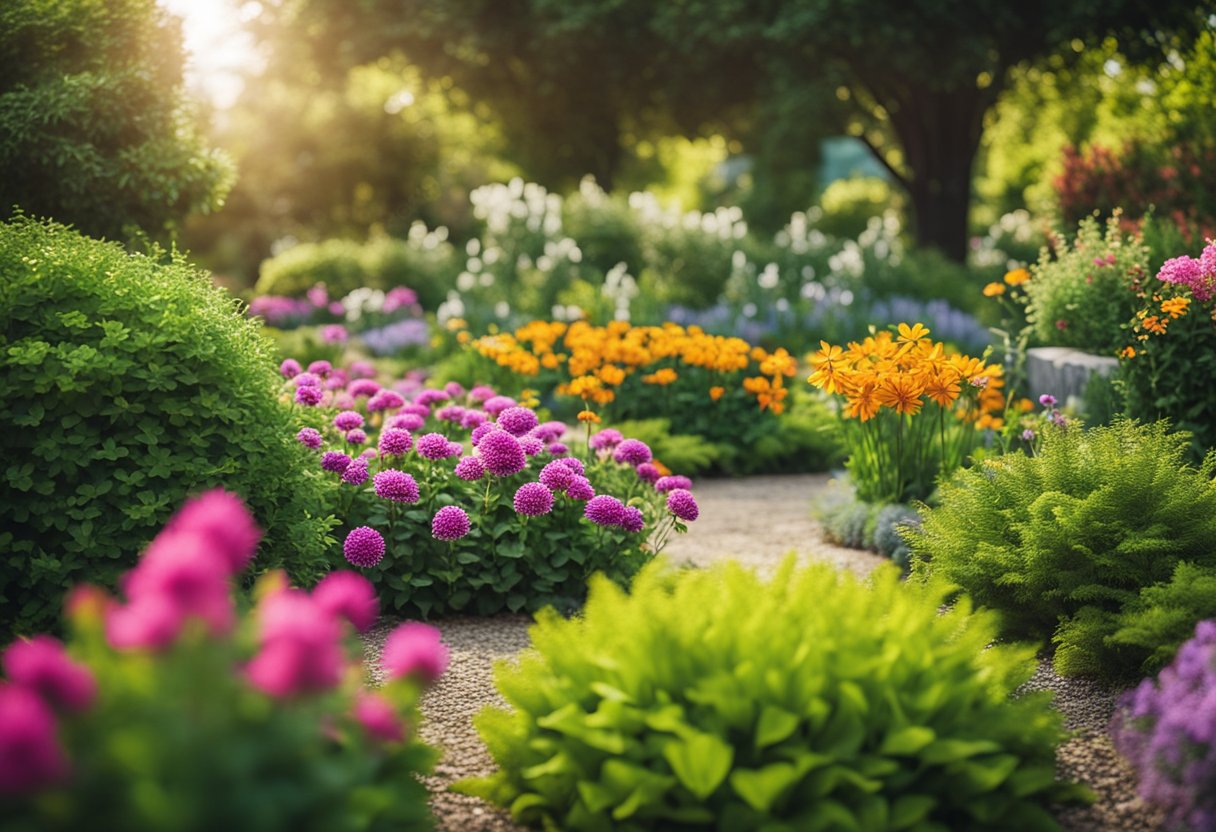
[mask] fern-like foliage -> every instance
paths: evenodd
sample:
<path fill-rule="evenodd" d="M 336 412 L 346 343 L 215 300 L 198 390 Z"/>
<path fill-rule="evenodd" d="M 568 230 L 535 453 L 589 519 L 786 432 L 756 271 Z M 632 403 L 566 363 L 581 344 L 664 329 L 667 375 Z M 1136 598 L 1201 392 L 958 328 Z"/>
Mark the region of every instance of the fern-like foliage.
<path fill-rule="evenodd" d="M 1196 622 L 1193 618 L 1180 628 L 1180 639 L 1168 645 L 1147 645 L 1131 639 L 1113 639 L 1125 611 L 1152 606 L 1154 596 L 1143 591 L 1171 581 L 1180 563 L 1216 568 L 1216 488 L 1212 481 L 1215 456 L 1196 469 L 1187 464 L 1188 435 L 1169 432 L 1167 422 L 1145 425 L 1125 420 L 1086 432 L 1074 429 L 1050 431 L 1038 456 L 1009 454 L 962 472 L 941 487 L 939 507 L 925 511 L 923 531 L 911 537 L 915 574 L 943 576 L 968 592 L 977 603 L 1000 611 L 1006 636 L 1056 640 L 1056 669 L 1069 675 L 1136 676 L 1152 653 L 1165 662 Z"/>

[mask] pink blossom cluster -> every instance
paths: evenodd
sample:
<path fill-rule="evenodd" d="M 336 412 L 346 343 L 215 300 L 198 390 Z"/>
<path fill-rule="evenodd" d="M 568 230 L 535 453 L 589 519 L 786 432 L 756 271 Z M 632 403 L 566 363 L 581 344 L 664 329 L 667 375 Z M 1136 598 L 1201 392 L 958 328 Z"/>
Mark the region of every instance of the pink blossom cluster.
<path fill-rule="evenodd" d="M 1200 257 L 1179 256 L 1166 261 L 1157 274 L 1159 280 L 1187 287 L 1196 300 L 1206 303 L 1216 295 L 1216 241 L 1209 240 Z"/>

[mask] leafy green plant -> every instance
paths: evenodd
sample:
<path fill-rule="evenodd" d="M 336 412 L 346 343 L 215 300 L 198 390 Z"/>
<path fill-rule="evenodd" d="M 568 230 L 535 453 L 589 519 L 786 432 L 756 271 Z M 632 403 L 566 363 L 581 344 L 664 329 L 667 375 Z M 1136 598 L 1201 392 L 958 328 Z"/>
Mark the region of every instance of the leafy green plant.
<path fill-rule="evenodd" d="M 416 776 L 429 770 L 437 755 L 418 739 L 419 703 L 424 687 L 444 673 L 448 656 L 436 630 L 411 621 L 390 632 L 380 662 L 385 682 L 376 692 L 367 691 L 356 659 L 363 652 L 353 630 L 366 631 L 377 619 L 375 595 L 365 580 L 349 572 L 332 574 L 311 593 L 289 588 L 282 573 L 267 574 L 258 584 L 254 609 L 238 613 L 232 597 L 232 578 L 254 555 L 258 532 L 246 510 L 232 496 L 216 490 L 185 506 L 124 579 L 124 601 L 91 587 L 79 587 L 70 597 L 67 613 L 71 634 L 66 646 L 46 635 L 11 643 L 3 652 L 4 682 L 0 686 L 0 828 L 62 832 L 87 828 L 139 831 L 234 832 L 422 831 L 432 828 L 426 790 Z"/>
<path fill-rule="evenodd" d="M 1216 569 L 1183 562 L 1178 564 L 1169 582 L 1146 587 L 1120 614 L 1116 632 L 1108 637 L 1110 644 L 1146 653 L 1147 657 L 1142 665 L 1143 672 L 1154 674 L 1172 661 L 1179 646 L 1190 638 L 1198 621 L 1216 618 Z"/>
<path fill-rule="evenodd" d="M 496 666 L 496 683 L 513 710 L 486 708 L 475 721 L 500 770 L 459 787 L 508 808 L 519 822 L 569 830 L 860 829 L 1057 829 L 1042 802 L 1077 794 L 1076 788 L 1054 781 L 1054 746 L 1060 739 L 1060 718 L 1039 694 L 1009 698 L 1033 668 L 1030 649 L 1012 646 L 986 647 L 995 633 L 994 621 L 962 601 L 939 615 L 944 589 L 901 584 L 897 569 L 882 569 L 866 584 L 823 563 L 799 571 L 790 556 L 768 581 L 734 563 L 680 573 L 656 563 L 640 573 L 629 596 L 605 579 L 595 579 L 584 615 L 569 620 L 545 611 L 531 631 L 533 650 L 516 662 Z"/>
<path fill-rule="evenodd" d="M 1031 266 L 1032 279 L 1024 285 L 1029 301 L 1027 317 L 1041 343 L 1077 348 L 1097 353 L 1112 354 L 1123 344 L 1122 328 L 1135 312 L 1137 284 L 1148 278 L 1148 250 L 1138 238 L 1125 236 L 1120 227 L 1120 214 L 1116 212 L 1105 222 L 1105 231 L 1092 216 L 1080 221 L 1075 239 L 1071 244 L 1059 234 L 1054 239 L 1054 254 L 1045 248 L 1037 263 Z"/>
<path fill-rule="evenodd" d="M 222 482 L 242 496 L 267 532 L 258 566 L 285 567 L 301 582 L 311 582 L 323 568 L 329 520 L 324 520 L 321 478 L 309 470 L 305 452 L 290 441 L 291 414 L 279 401 L 271 345 L 233 299 L 177 257 L 163 264 L 150 256 L 130 256 L 118 245 L 90 240 L 62 226 L 21 218 L 0 227 L 0 454 L 0 500 L 6 515 L 0 531 L 0 628 L 22 632 L 51 625 L 66 587 L 81 580 L 110 586 L 176 506 L 191 492 Z"/>
<path fill-rule="evenodd" d="M 1060 673 L 1118 678 L 1139 676 L 1146 660 L 1161 661 L 1154 648 L 1115 638 L 1127 614 L 1140 610 L 1156 596 L 1141 596 L 1148 588 L 1168 583 L 1182 562 L 1206 569 L 1216 567 L 1216 454 L 1197 469 L 1187 464 L 1187 434 L 1169 433 L 1166 422 L 1144 425 L 1121 419 L 1110 426 L 1083 431 L 1073 427 L 1046 429 L 1036 456 L 1014 453 L 986 460 L 941 485 L 938 506 L 923 512 L 923 531 L 910 537 L 914 574 L 947 578 L 969 593 L 977 603 L 1000 611 L 1004 635 L 1054 640 L 1058 646 L 1055 663 Z"/>
<path fill-rule="evenodd" d="M 820 524 L 827 540 L 851 548 L 871 550 L 890 559 L 902 569 L 907 568 L 910 557 L 910 550 L 904 538 L 907 528 L 919 528 L 920 514 L 914 507 L 904 504 L 871 504 L 858 499 L 856 491 L 847 477 L 832 479 L 812 503 L 812 515 Z"/>

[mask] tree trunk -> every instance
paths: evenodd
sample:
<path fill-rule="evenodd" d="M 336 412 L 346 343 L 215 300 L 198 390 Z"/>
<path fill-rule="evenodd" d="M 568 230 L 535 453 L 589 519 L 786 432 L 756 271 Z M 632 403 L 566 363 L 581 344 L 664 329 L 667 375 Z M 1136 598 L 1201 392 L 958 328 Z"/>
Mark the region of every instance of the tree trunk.
<path fill-rule="evenodd" d="M 995 85 L 983 90 L 969 89 L 947 92 L 919 89 L 903 90 L 884 101 L 903 152 L 907 176 L 902 183 L 908 192 L 913 209 L 915 238 L 918 244 L 936 248 L 953 261 L 964 262 L 968 251 L 968 227 L 973 165 L 979 146 L 984 115 L 995 99 Z"/>

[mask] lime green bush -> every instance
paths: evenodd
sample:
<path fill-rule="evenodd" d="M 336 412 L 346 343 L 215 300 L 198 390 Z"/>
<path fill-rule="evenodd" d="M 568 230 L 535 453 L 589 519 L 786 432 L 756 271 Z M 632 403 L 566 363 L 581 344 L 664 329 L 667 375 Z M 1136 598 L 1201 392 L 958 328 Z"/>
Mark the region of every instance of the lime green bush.
<path fill-rule="evenodd" d="M 1033 670 L 1032 650 L 1008 645 L 985 649 L 995 635 L 994 620 L 960 602 L 939 616 L 944 590 L 900 583 L 897 569 L 879 570 L 868 584 L 823 564 L 798 571 L 791 556 L 769 581 L 733 563 L 679 573 L 654 563 L 639 573 L 630 596 L 604 579 L 595 579 L 584 615 L 570 620 L 543 612 L 531 632 L 534 650 L 496 668 L 497 685 L 514 710 L 486 709 L 476 723 L 500 770 L 458 787 L 508 807 L 518 821 L 562 830 L 742 830 L 943 829 L 1032 830 L 1057 828 L 1042 802 L 1078 794 L 1075 787 L 1055 782 L 1054 746 L 1060 740 L 1060 719 L 1041 694 L 1009 698 Z"/>
<path fill-rule="evenodd" d="M 1209 570 L 1216 567 L 1216 454 L 1197 469 L 1187 464 L 1188 434 L 1169 432 L 1166 422 L 1144 425 L 1121 419 L 1109 426 L 1082 431 L 1074 427 L 1044 430 L 1042 447 L 1034 457 L 1014 452 L 961 472 L 940 487 L 938 507 L 923 512 L 923 532 L 910 537 L 915 575 L 944 577 L 968 592 L 977 603 L 1000 611 L 1004 635 L 1056 641 L 1055 667 L 1062 674 L 1137 679 L 1149 667 L 1168 661 L 1202 615 L 1176 625 L 1177 640 L 1152 644 L 1118 636 L 1119 630 L 1150 609 L 1170 606 L 1173 593 L 1151 590 L 1169 583 L 1182 563 Z"/>
<path fill-rule="evenodd" d="M 893 189 L 885 180 L 874 177 L 857 177 L 837 180 L 829 184 L 823 191 L 819 199 L 822 215 L 816 226 L 827 235 L 844 238 L 856 238 L 866 229 L 872 217 L 881 217 L 889 210 L 894 209 L 902 214 L 902 203 L 901 194 Z"/>
<path fill-rule="evenodd" d="M 328 522 L 317 515 L 321 504 L 321 475 L 310 473 L 306 452 L 292 441 L 290 411 L 276 400 L 278 383 L 270 344 L 228 295 L 177 258 L 163 264 L 153 257 L 129 255 L 116 245 L 90 240 L 62 226 L 22 218 L 0 227 L 0 503 L 0 629 L 25 632 L 53 624 L 64 589 L 76 582 L 111 584 L 188 494 L 222 482 L 245 499 L 267 534 L 256 562 L 262 568 L 285 566 L 297 580 L 308 581 L 323 565 Z"/>

